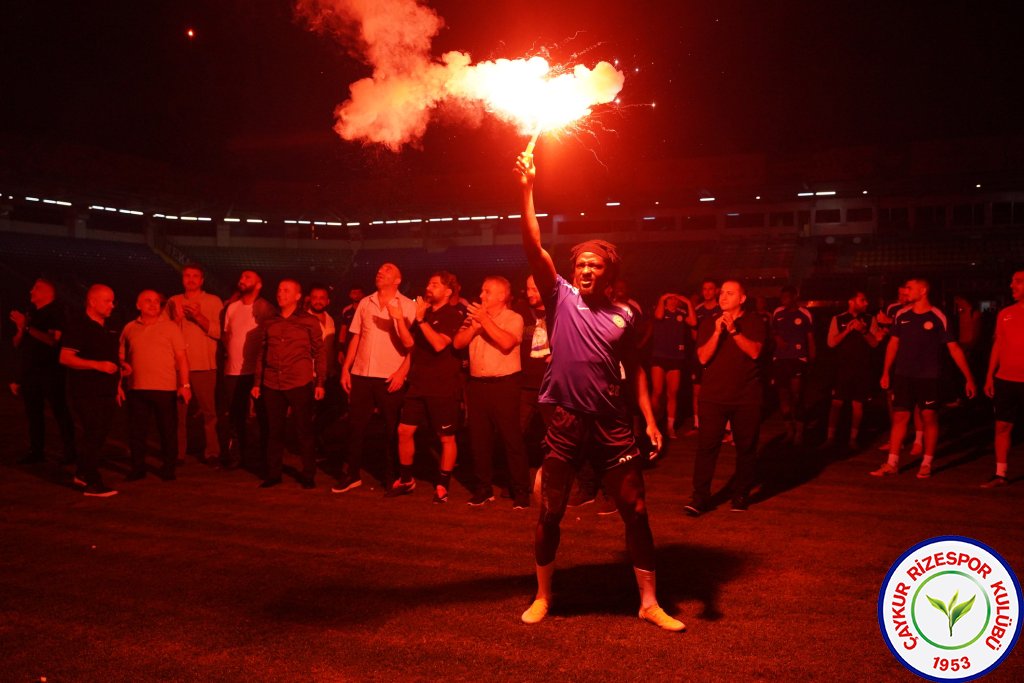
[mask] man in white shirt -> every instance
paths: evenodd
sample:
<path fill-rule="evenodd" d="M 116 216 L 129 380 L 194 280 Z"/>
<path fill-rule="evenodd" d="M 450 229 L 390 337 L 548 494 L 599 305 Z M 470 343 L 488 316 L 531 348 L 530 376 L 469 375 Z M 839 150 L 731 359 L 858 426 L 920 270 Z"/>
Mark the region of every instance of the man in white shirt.
<path fill-rule="evenodd" d="M 221 401 L 219 425 L 222 435 L 223 465 L 230 470 L 239 466 L 247 451 L 247 421 L 256 366 L 257 340 L 256 332 L 258 325 L 276 314 L 275 306 L 260 296 L 263 281 L 255 270 L 246 270 L 241 273 L 236 291 L 228 301 L 223 312 L 222 334 L 225 356 L 221 388 Z M 267 415 L 261 400 L 255 400 L 254 405 L 261 436 L 259 462 L 265 462 L 267 439 Z"/>
<path fill-rule="evenodd" d="M 400 293 L 401 273 L 395 264 L 385 263 L 379 269 L 375 277 L 376 291 L 359 302 L 349 330 L 351 338 L 341 373 L 341 386 L 349 396 L 349 421 L 350 425 L 348 463 L 347 471 L 331 491 L 342 494 L 361 485 L 360 473 L 366 429 L 376 407 L 385 421 L 386 446 L 382 481 L 386 487 L 394 481 L 397 455 L 397 429 L 405 381 L 409 370 L 410 352 L 415 342 L 410 329 L 416 313 L 416 303 Z"/>

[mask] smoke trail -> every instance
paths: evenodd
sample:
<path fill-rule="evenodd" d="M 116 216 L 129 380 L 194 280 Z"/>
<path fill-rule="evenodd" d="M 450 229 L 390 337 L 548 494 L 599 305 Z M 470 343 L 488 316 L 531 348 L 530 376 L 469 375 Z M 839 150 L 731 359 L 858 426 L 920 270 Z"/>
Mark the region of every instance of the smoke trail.
<path fill-rule="evenodd" d="M 476 106 L 512 122 L 525 132 L 535 128 L 559 126 L 588 114 L 592 105 L 613 101 L 623 84 L 624 75 L 603 61 L 592 70 L 580 64 L 570 72 L 551 77 L 547 63 L 539 58 L 485 62 L 473 65 L 468 53 L 450 52 L 435 60 L 430 51 L 432 41 L 444 23 L 434 11 L 417 0 L 296 0 L 295 12 L 312 30 L 335 37 L 355 56 L 373 67 L 372 75 L 350 85 L 349 98 L 335 109 L 335 130 L 343 139 L 379 143 L 394 151 L 421 139 L 433 113 L 442 101 L 453 99 L 465 105 Z"/>

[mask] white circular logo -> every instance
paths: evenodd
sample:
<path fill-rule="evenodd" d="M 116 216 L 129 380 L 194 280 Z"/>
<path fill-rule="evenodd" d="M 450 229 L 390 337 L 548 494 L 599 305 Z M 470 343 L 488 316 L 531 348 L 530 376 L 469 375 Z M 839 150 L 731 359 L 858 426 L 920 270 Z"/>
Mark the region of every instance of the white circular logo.
<path fill-rule="evenodd" d="M 988 673 L 1000 664 L 1013 648 L 1020 634 L 1021 589 L 1015 575 L 1003 558 L 987 546 L 975 540 L 958 536 L 943 536 L 924 541 L 907 550 L 889 570 L 879 595 L 878 608 L 879 626 L 888 647 L 902 664 L 915 673 L 931 681 L 967 681 Z"/>

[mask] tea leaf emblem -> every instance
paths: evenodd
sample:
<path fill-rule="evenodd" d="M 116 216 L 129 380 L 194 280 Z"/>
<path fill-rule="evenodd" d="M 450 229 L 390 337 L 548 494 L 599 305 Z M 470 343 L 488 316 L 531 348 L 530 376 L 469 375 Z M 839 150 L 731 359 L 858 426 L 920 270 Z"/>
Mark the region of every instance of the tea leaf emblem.
<path fill-rule="evenodd" d="M 957 590 L 950 600 L 948 606 L 940 600 L 927 595 L 926 597 L 933 607 L 943 612 L 947 617 L 949 634 L 952 638 L 953 625 L 968 613 L 975 603 L 976 595 L 961 603 L 957 604 L 958 594 Z"/>

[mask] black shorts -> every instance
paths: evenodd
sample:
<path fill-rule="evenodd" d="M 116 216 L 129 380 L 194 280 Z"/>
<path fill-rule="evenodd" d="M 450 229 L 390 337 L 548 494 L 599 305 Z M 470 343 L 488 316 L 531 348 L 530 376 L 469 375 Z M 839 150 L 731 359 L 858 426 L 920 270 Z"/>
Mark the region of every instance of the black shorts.
<path fill-rule="evenodd" d="M 807 366 L 806 362 L 799 359 L 775 359 L 773 363 L 773 377 L 777 383 L 786 383 L 793 379 L 801 378 Z"/>
<path fill-rule="evenodd" d="M 839 401 L 852 401 L 862 403 L 868 400 L 873 390 L 877 387 L 876 378 L 868 368 L 848 365 L 838 367 L 835 383 L 832 392 L 832 399 Z"/>
<path fill-rule="evenodd" d="M 701 385 L 704 367 L 696 356 L 694 356 L 691 361 L 691 380 L 694 385 Z"/>
<path fill-rule="evenodd" d="M 1014 424 L 1021 416 L 1021 412 L 1024 407 L 1024 382 L 1015 382 L 994 378 L 995 392 L 993 401 L 995 420 Z"/>
<path fill-rule="evenodd" d="M 460 418 L 460 409 L 457 397 L 439 396 L 419 396 L 411 397 L 407 395 L 403 400 L 401 409 L 400 424 L 419 426 L 429 422 L 439 436 L 452 436 L 456 434 Z"/>
<path fill-rule="evenodd" d="M 661 367 L 665 372 L 676 371 L 681 371 L 689 369 L 690 365 L 688 360 L 684 358 L 666 358 L 654 357 L 651 361 L 652 367 Z"/>
<path fill-rule="evenodd" d="M 596 415 L 572 411 L 557 405 L 544 440 L 545 458 L 553 458 L 567 462 L 578 470 L 586 461 L 590 462 L 598 474 L 618 466 L 624 465 L 637 458 L 640 454 L 628 415 Z"/>
<path fill-rule="evenodd" d="M 894 410 L 903 411 L 911 411 L 918 406 L 924 410 L 935 410 L 939 407 L 940 383 L 938 378 L 914 378 L 896 374 L 892 378 L 891 389 L 893 397 L 892 405 Z"/>

